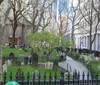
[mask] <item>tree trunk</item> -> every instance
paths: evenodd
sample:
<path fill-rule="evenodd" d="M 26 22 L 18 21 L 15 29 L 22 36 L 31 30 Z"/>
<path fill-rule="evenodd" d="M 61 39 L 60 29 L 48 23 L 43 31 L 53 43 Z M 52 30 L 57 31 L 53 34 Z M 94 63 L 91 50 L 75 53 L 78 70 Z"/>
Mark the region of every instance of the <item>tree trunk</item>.
<path fill-rule="evenodd" d="M 92 33 L 91 35 L 92 31 L 92 25 L 90 25 L 90 43 L 89 48 L 91 54 L 92 51 Z"/>
<path fill-rule="evenodd" d="M 24 29 L 25 25 L 23 24 L 22 23 L 22 28 L 21 39 L 21 45 L 23 45 L 24 39 Z"/>
<path fill-rule="evenodd" d="M 48 61 L 48 59 L 50 54 L 52 53 L 53 49 L 50 51 L 49 52 L 46 57 Z"/>
<path fill-rule="evenodd" d="M 13 30 L 12 40 L 11 45 L 12 48 L 15 48 L 15 30 Z"/>
<path fill-rule="evenodd" d="M 17 35 L 15 35 L 17 27 L 17 21 L 15 17 L 14 21 L 15 19 L 14 24 L 13 30 L 12 41 L 12 47 L 15 48 L 15 36 Z"/>
<path fill-rule="evenodd" d="M 33 56 L 32 60 L 33 58 L 33 63 L 32 61 L 33 66 L 37 67 L 38 65 L 38 55 L 35 53 L 33 53 L 32 58 Z"/>
<path fill-rule="evenodd" d="M 17 27 L 17 22 L 16 9 L 14 5 L 13 12 L 14 22 L 13 20 L 14 24 L 13 22 L 13 29 L 12 27 L 13 32 L 12 39 L 12 46 L 11 47 L 15 48 L 15 34 Z M 15 4 L 15 3 L 14 2 L 14 4 Z"/>
<path fill-rule="evenodd" d="M 92 43 L 90 41 L 90 53 L 92 53 Z"/>
<path fill-rule="evenodd" d="M 15 35 L 17 27 L 17 22 L 16 18 L 15 18 L 13 30 L 12 41 L 12 47 L 15 48 L 15 36 L 17 35 Z"/>
<path fill-rule="evenodd" d="M 32 65 L 37 67 L 38 65 L 38 56 L 34 51 L 32 47 L 31 53 L 32 59 L 31 57 L 32 61 Z"/>
<path fill-rule="evenodd" d="M 2 81 L 2 44 L 4 31 L 5 27 L 5 22 L 6 24 L 7 17 L 10 11 L 11 7 L 11 1 L 9 0 L 3 0 L 2 4 L 3 2 L 4 4 L 4 5 L 0 7 L 0 11 L 1 9 L 0 14 L 0 81 Z M 4 8 L 1 8 L 2 7 Z"/>

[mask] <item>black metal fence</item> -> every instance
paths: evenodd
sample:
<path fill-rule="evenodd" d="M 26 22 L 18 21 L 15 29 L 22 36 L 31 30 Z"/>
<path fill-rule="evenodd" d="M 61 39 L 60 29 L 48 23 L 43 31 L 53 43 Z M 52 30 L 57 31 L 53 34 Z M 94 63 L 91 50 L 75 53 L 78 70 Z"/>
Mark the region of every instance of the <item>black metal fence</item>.
<path fill-rule="evenodd" d="M 24 72 L 22 72 L 19 76 L 17 71 L 17 74 L 16 72 L 15 81 L 16 81 L 21 85 L 99 85 L 100 83 L 100 81 L 98 77 L 99 76 L 98 73 L 90 75 L 89 73 L 85 75 L 84 71 L 82 75 L 80 75 L 79 71 L 77 74 L 77 72 L 73 72 L 73 74 L 70 74 L 68 71 L 67 77 L 63 71 L 62 70 L 61 75 L 58 81 L 57 76 L 56 72 L 53 76 L 50 72 L 49 78 L 47 80 L 47 76 L 45 72 L 43 76 L 43 78 L 40 73 L 37 75 L 34 73 L 32 74 L 34 75 L 30 75 L 29 71 L 26 76 L 25 74 L 24 76 Z M 12 71 L 9 76 L 9 80 L 7 80 L 7 73 L 5 72 L 3 76 L 3 83 L 2 81 L 0 85 L 4 85 L 7 83 L 5 82 L 12 81 L 13 81 L 13 77 L 15 76 L 12 75 Z M 20 80 L 19 78 L 20 75 Z M 79 78 L 81 77 L 82 79 Z M 36 77 L 37 76 L 37 80 Z"/>

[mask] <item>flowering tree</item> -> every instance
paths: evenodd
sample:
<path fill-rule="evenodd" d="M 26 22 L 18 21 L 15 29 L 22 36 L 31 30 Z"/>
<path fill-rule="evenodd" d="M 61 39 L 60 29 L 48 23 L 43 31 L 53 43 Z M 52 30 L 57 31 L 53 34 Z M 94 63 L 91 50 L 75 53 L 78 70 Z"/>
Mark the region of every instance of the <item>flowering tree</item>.
<path fill-rule="evenodd" d="M 41 54 L 45 53 L 44 52 L 46 53 L 42 56 L 46 56 L 47 60 L 48 58 L 48 57 L 53 51 L 54 50 L 58 47 L 60 47 L 60 45 L 63 49 L 67 49 L 65 48 L 72 46 L 71 42 L 69 41 L 71 40 L 68 41 L 63 38 L 59 35 L 56 35 L 50 32 L 44 30 L 44 31 L 34 33 L 30 33 L 26 35 L 26 39 L 28 40 L 31 45 L 33 49 L 33 52 L 40 56 L 41 56 Z"/>

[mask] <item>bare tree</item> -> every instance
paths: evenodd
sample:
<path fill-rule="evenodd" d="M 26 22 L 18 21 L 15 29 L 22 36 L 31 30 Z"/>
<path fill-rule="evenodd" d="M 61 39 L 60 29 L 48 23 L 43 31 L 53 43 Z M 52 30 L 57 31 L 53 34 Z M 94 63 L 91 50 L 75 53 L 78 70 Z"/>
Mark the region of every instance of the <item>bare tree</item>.
<path fill-rule="evenodd" d="M 96 0 L 94 0 L 92 4 L 94 10 L 96 11 L 99 21 L 100 21 L 100 0 L 94 1 Z M 95 2 L 97 4 L 93 4 Z"/>
<path fill-rule="evenodd" d="M 72 0 L 70 8 L 68 12 L 68 19 L 70 23 L 69 25 L 71 25 L 71 37 L 73 45 L 75 46 L 75 39 L 74 41 L 75 36 L 73 35 L 75 35 L 75 31 L 77 28 L 77 27 L 82 19 L 81 15 L 80 17 L 79 7 L 79 3 L 76 3 L 78 4 L 74 6 L 74 0 Z"/>
<path fill-rule="evenodd" d="M 22 15 L 25 19 L 32 27 L 32 29 L 33 33 L 38 31 L 39 27 L 46 28 L 50 22 L 50 16 L 51 18 L 50 10 L 48 11 L 48 15 L 49 17 L 45 19 L 46 15 L 45 17 L 45 11 L 52 5 L 53 1 L 54 0 L 50 1 L 52 2 L 47 5 L 48 2 L 51 2 L 47 0 L 36 0 L 32 1 L 34 0 L 29 0 L 27 6 L 26 10 L 25 10 L 23 14 L 22 12 Z"/>
<path fill-rule="evenodd" d="M 21 13 L 22 11 L 23 13 L 24 9 L 22 5 L 22 0 L 11 0 L 11 5 L 12 3 L 11 11 L 13 12 L 13 16 L 12 14 L 13 17 L 8 17 L 9 21 L 10 20 L 12 27 L 13 32 L 12 36 L 12 40 L 11 45 L 13 47 L 15 47 L 15 35 L 18 24 L 19 18 L 20 20 L 22 16 Z"/>
<path fill-rule="evenodd" d="M 96 5 L 95 2 L 95 0 L 93 0 L 89 1 L 85 0 L 82 2 L 84 4 L 81 4 L 81 1 L 79 0 L 80 5 L 79 8 L 81 15 L 84 19 L 84 20 L 87 24 L 89 26 L 85 28 L 88 29 L 89 33 L 89 45 L 90 53 L 92 49 L 92 45 L 96 37 L 97 32 L 99 23 L 99 16 L 98 12 L 97 13 L 95 9 L 94 11 L 94 6 Z M 98 8 L 96 9 L 98 10 Z"/>
<path fill-rule="evenodd" d="M 45 8 L 44 12 L 41 23 L 42 30 L 46 29 L 50 24 L 52 16 L 52 5 L 51 5 L 46 9 Z"/>
<path fill-rule="evenodd" d="M 6 22 L 9 12 L 11 8 L 11 4 L 10 0 L 3 0 L 3 1 L 0 5 L 1 5 L 0 9 L 1 10 L 0 13 L 0 82 L 2 79 L 2 46 L 3 36 L 5 28 Z M 5 5 L 2 6 L 3 3 Z"/>

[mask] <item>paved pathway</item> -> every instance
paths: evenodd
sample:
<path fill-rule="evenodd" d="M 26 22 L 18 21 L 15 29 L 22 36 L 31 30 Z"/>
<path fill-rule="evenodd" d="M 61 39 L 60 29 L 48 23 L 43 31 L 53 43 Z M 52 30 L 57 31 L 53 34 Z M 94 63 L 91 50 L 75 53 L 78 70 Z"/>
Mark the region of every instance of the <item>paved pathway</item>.
<path fill-rule="evenodd" d="M 62 62 L 61 61 L 58 65 L 63 68 L 67 70 L 68 68 L 68 71 L 73 72 L 75 71 L 75 68 L 77 72 L 80 72 L 80 76 L 81 74 L 80 79 L 82 79 L 82 76 L 83 72 L 84 72 L 86 76 L 85 75 L 85 79 L 87 79 L 87 75 L 88 71 L 86 67 L 81 63 L 74 60 L 68 56 L 66 56 L 66 60 Z M 67 65 L 68 63 L 68 67 Z"/>

